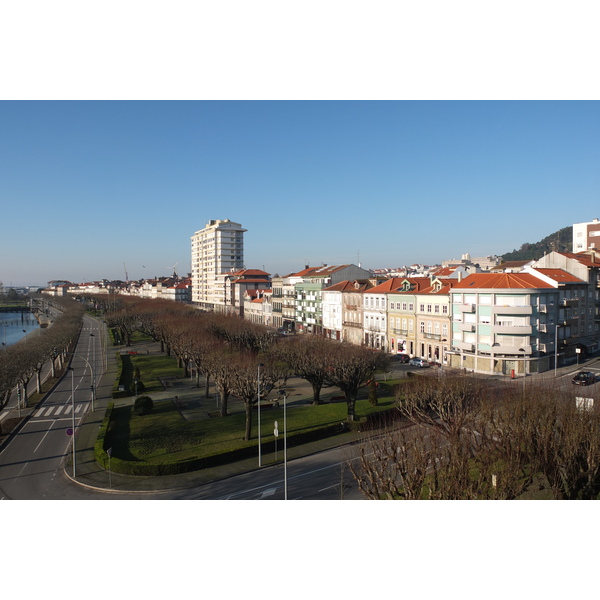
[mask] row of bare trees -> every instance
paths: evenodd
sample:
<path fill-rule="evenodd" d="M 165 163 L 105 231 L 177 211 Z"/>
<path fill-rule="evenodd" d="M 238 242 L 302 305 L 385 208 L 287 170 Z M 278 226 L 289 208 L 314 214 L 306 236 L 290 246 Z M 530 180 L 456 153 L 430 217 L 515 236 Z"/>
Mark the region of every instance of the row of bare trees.
<path fill-rule="evenodd" d="M 123 342 L 130 342 L 132 333 L 138 328 L 161 344 L 161 349 L 176 358 L 187 375 L 195 371 L 198 384 L 202 375 L 207 395 L 211 380 L 220 396 L 220 415 L 227 417 L 229 396 L 234 396 L 244 401 L 246 413 L 245 439 L 250 439 L 252 412 L 258 401 L 258 396 L 265 398 L 274 390 L 282 388 L 290 375 L 294 374 L 308 381 L 313 388 L 313 405 L 321 404 L 321 389 L 334 386 L 343 391 L 347 404 L 347 418 L 351 421 L 355 419 L 355 406 L 359 391 L 374 374 L 376 370 L 384 367 L 387 359 L 379 352 L 310 335 L 281 338 L 268 328 L 246 321 L 235 316 L 204 312 L 169 301 L 125 298 L 105 300 L 106 318 L 109 325 L 117 330 Z M 102 298 L 94 298 L 96 305 L 101 306 Z M 260 364 L 260 386 L 256 382 Z"/>
<path fill-rule="evenodd" d="M 457 376 L 440 378 L 420 377 L 397 391 L 397 405 L 409 426 L 392 429 L 377 438 L 363 440 L 358 446 L 350 468 L 362 492 L 371 499 L 511 499 L 534 496 L 534 492 L 542 490 L 556 499 L 596 499 L 600 491 L 600 413 L 598 409 L 586 410 L 577 407 L 573 395 L 549 385 L 530 386 L 525 392 L 510 385 L 496 388 L 469 377 Z"/>
<path fill-rule="evenodd" d="M 60 307 L 61 312 L 50 327 L 38 330 L 35 334 L 29 335 L 27 341 L 23 341 L 3 349 L 0 355 L 0 409 L 7 405 L 15 389 L 21 394 L 21 406 L 28 407 L 28 385 L 35 378 L 37 393 L 41 392 L 41 375 L 43 366 L 50 360 L 52 376 L 56 376 L 57 368 L 61 368 L 71 344 L 75 342 L 79 333 L 84 309 L 80 303 L 70 299 L 54 301 L 55 305 Z"/>

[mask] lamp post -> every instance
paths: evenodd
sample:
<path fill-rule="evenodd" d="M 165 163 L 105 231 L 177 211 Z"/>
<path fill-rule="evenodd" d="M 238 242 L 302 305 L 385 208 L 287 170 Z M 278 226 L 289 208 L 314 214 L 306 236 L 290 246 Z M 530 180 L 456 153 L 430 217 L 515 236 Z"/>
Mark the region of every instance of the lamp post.
<path fill-rule="evenodd" d="M 258 415 L 258 449 L 259 467 L 263 466 L 262 465 L 261 448 L 261 435 L 260 402 L 260 370 L 261 366 L 265 366 L 260 362 L 257 367 L 257 395 L 258 401 L 257 399 Z"/>
<path fill-rule="evenodd" d="M 73 469 L 73 478 L 76 478 L 76 453 L 75 430 L 75 409 L 74 396 L 75 392 L 74 383 L 74 370 L 71 366 L 66 368 L 71 371 L 72 389 L 71 399 L 72 401 L 72 451 L 73 455 L 72 459 Z"/>
<path fill-rule="evenodd" d="M 526 349 L 522 348 L 519 348 L 519 351 L 523 352 L 523 393 L 525 392 L 525 388 L 526 368 Z"/>
<path fill-rule="evenodd" d="M 96 410 L 94 404 L 96 392 L 96 362 L 95 339 L 92 339 L 93 359 L 93 365 L 92 374 L 93 378 L 92 389 L 92 411 Z M 90 335 L 91 338 L 95 338 L 95 336 L 92 332 Z"/>
<path fill-rule="evenodd" d="M 287 395 L 284 390 L 283 394 L 283 403 L 284 425 L 284 499 L 287 500 L 287 464 L 287 431 L 286 408 L 286 401 Z"/>
<path fill-rule="evenodd" d="M 557 372 L 558 352 L 558 330 L 559 326 L 557 323 L 555 326 L 555 365 L 554 369 L 555 373 L 555 377 L 557 376 Z"/>

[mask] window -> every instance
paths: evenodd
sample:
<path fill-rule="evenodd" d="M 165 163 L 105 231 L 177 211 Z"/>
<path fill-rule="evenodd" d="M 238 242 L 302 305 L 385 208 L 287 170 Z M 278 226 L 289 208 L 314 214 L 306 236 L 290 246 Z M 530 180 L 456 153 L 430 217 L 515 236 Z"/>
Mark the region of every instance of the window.
<path fill-rule="evenodd" d="M 414 305 L 413 303 L 409 303 L 409 309 L 407 309 L 411 312 L 415 311 L 414 310 Z"/>
<path fill-rule="evenodd" d="M 430 313 L 432 312 L 432 306 L 433 305 L 429 304 L 427 306 L 427 312 Z"/>
<path fill-rule="evenodd" d="M 424 333 L 425 331 L 425 322 L 421 321 L 420 324 L 420 333 Z"/>
<path fill-rule="evenodd" d="M 405 302 L 403 303 L 402 304 L 402 311 L 406 311 L 407 309 L 407 303 Z"/>
<path fill-rule="evenodd" d="M 419 307 L 419 311 L 421 312 L 425 312 L 425 306 L 424 304 L 420 304 Z"/>
<path fill-rule="evenodd" d="M 448 313 L 448 307 L 447 305 L 443 305 L 442 308 L 442 313 L 447 315 Z"/>
<path fill-rule="evenodd" d="M 434 311 L 435 313 L 439 313 L 440 311 L 440 307 L 437 303 L 434 307 Z"/>

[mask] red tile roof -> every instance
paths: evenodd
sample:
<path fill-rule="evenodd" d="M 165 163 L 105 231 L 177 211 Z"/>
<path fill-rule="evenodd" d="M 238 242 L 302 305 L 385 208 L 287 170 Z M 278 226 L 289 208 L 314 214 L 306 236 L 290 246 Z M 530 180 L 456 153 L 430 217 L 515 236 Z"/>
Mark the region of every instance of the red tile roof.
<path fill-rule="evenodd" d="M 536 268 L 535 270 L 540 273 L 560 283 L 586 283 L 579 278 L 567 272 L 562 269 L 556 268 Z"/>
<path fill-rule="evenodd" d="M 324 289 L 323 291 L 340 292 L 362 292 L 367 290 L 373 287 L 369 282 L 363 281 L 352 281 L 346 280 L 339 283 Z"/>
<path fill-rule="evenodd" d="M 454 286 L 454 289 L 472 289 L 476 288 L 491 289 L 527 289 L 550 288 L 554 287 L 549 283 L 545 282 L 531 274 L 527 273 L 477 273 L 468 276 Z"/>

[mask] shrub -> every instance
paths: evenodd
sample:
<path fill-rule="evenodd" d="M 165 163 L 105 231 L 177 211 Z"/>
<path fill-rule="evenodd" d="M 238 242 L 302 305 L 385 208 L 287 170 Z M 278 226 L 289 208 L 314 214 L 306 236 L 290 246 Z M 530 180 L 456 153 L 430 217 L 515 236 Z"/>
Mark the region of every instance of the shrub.
<path fill-rule="evenodd" d="M 145 392 L 145 386 L 143 382 L 138 380 L 137 383 L 134 380 L 131 384 L 129 388 L 132 394 L 141 393 Z"/>
<path fill-rule="evenodd" d="M 150 413 L 154 407 L 152 399 L 148 396 L 139 396 L 135 401 L 134 405 L 134 409 L 135 413 L 141 416 Z"/>

